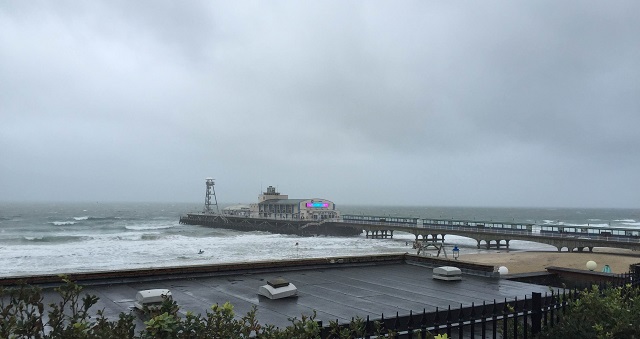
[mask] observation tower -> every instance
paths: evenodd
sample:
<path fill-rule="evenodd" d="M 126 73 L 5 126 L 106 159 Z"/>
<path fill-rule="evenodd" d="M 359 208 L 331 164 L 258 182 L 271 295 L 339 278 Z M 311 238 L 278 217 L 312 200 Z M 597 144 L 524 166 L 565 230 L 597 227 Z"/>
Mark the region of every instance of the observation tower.
<path fill-rule="evenodd" d="M 209 214 L 213 214 L 212 206 L 216 206 L 215 207 L 216 210 L 215 213 L 219 214 L 219 209 L 216 196 L 214 187 L 215 183 L 213 178 L 208 177 L 207 179 L 206 177 L 206 193 L 205 200 L 204 213 Z M 211 199 L 213 195 L 214 202 L 212 205 Z"/>

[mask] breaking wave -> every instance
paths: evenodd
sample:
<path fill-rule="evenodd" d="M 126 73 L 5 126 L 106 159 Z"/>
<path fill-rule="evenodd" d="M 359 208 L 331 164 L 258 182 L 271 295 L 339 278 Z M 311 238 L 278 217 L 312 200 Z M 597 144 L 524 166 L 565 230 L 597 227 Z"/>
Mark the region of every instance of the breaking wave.
<path fill-rule="evenodd" d="M 161 239 L 166 237 L 160 234 L 144 234 L 140 236 L 140 240 L 156 240 Z"/>
<path fill-rule="evenodd" d="M 30 243 L 48 243 L 55 244 L 75 242 L 80 242 L 90 240 L 93 238 L 86 236 L 24 236 L 22 238 L 23 242 Z"/>
<path fill-rule="evenodd" d="M 155 230 L 166 229 L 176 227 L 173 225 L 163 225 L 151 224 L 147 224 L 145 225 L 128 225 L 124 227 L 128 230 L 133 230 L 137 231 L 144 230 Z"/>
<path fill-rule="evenodd" d="M 119 220 L 123 219 L 123 218 L 115 216 L 111 216 L 107 217 L 86 217 L 88 221 L 89 220 Z"/>
<path fill-rule="evenodd" d="M 54 221 L 49 223 L 52 224 L 56 226 L 71 225 L 73 225 L 77 223 L 73 221 Z"/>

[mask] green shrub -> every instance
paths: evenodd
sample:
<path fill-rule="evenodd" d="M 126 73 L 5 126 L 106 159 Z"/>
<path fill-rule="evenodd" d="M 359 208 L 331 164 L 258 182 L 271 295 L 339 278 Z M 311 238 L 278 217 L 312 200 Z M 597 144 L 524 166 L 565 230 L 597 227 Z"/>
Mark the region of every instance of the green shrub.
<path fill-rule="evenodd" d="M 621 338 L 628 339 L 640 337 L 640 306 L 638 288 L 629 286 L 614 288 L 608 288 L 601 291 L 596 285 L 589 290 L 585 290 L 579 298 L 569 306 L 566 313 L 561 318 L 560 322 L 553 327 L 544 328 L 539 338 Z"/>
<path fill-rule="evenodd" d="M 0 338 L 44 338 L 45 334 L 43 319 L 44 310 L 43 297 L 39 288 L 21 284 L 16 288 L 6 289 L 0 286 Z"/>
<path fill-rule="evenodd" d="M 136 332 L 135 323 L 136 315 L 121 313 L 118 319 L 112 320 L 105 317 L 103 311 L 99 310 L 93 315 L 89 310 L 99 301 L 98 297 L 87 294 L 81 298 L 82 287 L 63 277 L 64 284 L 54 289 L 60 296 L 58 301 L 48 305 L 49 311 L 45 314 L 42 292 L 40 288 L 22 284 L 13 288 L 0 287 L 0 338 L 67 339 L 71 338 L 86 339 L 210 339 L 248 338 L 252 336 L 261 339 L 287 339 L 291 338 L 308 339 L 319 338 L 320 328 L 315 319 L 315 313 L 311 316 L 302 315 L 301 319 L 293 318 L 290 325 L 283 329 L 272 326 L 261 326 L 256 319 L 256 306 L 242 317 L 237 317 L 231 304 L 213 305 L 204 315 L 187 312 L 185 317 L 178 316 L 179 308 L 176 302 L 169 298 L 164 300 L 160 308 L 152 310 L 145 308 L 143 313 L 148 319 L 143 330 Z"/>
<path fill-rule="evenodd" d="M 45 314 L 42 292 L 40 288 L 22 284 L 15 288 L 6 289 L 0 286 L 0 338 L 29 338 L 40 339 L 75 338 L 82 339 L 105 338 L 134 338 L 135 327 L 133 315 L 121 313 L 117 320 L 108 320 L 100 310 L 94 316 L 89 312 L 90 308 L 97 303 L 98 297 L 86 294 L 81 300 L 82 287 L 64 278 L 64 284 L 55 289 L 61 297 L 57 303 L 48 304 L 49 311 Z"/>
<path fill-rule="evenodd" d="M 46 312 L 41 288 L 22 284 L 12 288 L 0 287 L 0 338 L 59 339 L 77 338 L 82 339 L 149 339 L 153 338 L 180 339 L 210 339 L 247 338 L 254 337 L 260 339 L 316 339 L 320 337 L 321 327 L 315 319 L 316 314 L 289 319 L 292 324 L 282 329 L 269 325 L 261 326 L 256 319 L 256 307 L 240 317 L 235 314 L 233 306 L 229 303 L 213 305 L 204 315 L 187 312 L 185 316 L 179 316 L 179 306 L 171 299 L 166 299 L 157 310 L 146 310 L 145 328 L 136 330 L 136 314 L 121 313 L 117 319 L 107 319 L 100 309 L 94 315 L 90 310 L 98 301 L 98 297 L 87 294 L 81 297 L 83 288 L 64 277 L 64 284 L 55 289 L 60 297 L 57 302 L 49 304 Z M 601 290 L 596 286 L 582 292 L 580 298 L 570 304 L 555 326 L 544 328 L 537 338 L 640 338 L 640 294 L 637 288 L 629 286 Z M 360 318 L 356 318 L 346 327 L 331 321 L 329 328 L 331 338 L 351 338 L 364 336 L 366 322 Z M 375 336 L 385 336 L 380 323 L 373 322 Z M 512 331 L 512 324 L 508 324 L 509 335 Z M 524 329 L 521 322 L 518 330 Z M 426 336 L 433 339 L 431 334 Z"/>

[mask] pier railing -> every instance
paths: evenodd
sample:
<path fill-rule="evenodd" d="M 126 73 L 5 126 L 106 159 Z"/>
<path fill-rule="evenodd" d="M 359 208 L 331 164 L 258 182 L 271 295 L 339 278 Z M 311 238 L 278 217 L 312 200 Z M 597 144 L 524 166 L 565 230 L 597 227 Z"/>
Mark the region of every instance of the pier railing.
<path fill-rule="evenodd" d="M 387 222 L 358 220 L 351 220 L 341 219 L 337 222 L 352 224 L 378 226 L 387 226 L 395 230 L 400 231 L 407 230 L 405 231 L 424 229 L 428 229 L 459 232 L 494 234 L 515 235 L 520 235 L 529 237 L 566 239 L 575 240 L 597 240 L 613 242 L 630 243 L 640 243 L 640 238 L 611 235 L 609 236 L 604 236 L 596 234 L 557 233 L 555 232 L 538 232 L 522 229 L 510 229 L 487 227 L 474 227 L 456 226 L 431 224 L 417 225 L 413 225 L 402 223 Z"/>

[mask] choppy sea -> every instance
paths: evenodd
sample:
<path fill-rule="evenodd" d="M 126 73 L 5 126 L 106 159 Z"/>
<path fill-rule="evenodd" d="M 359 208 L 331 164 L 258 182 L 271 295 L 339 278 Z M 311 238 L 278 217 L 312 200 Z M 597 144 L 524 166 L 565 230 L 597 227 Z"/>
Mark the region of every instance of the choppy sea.
<path fill-rule="evenodd" d="M 413 235 L 396 233 L 393 239 L 366 239 L 364 235 L 352 237 L 302 237 L 261 232 L 244 232 L 178 224 L 179 216 L 188 212 L 202 210 L 202 206 L 194 204 L 132 203 L 0 203 L 0 277 L 173 266 L 339 256 L 414 252 L 411 246 Z M 587 225 L 609 227 L 640 228 L 640 209 L 586 209 L 508 208 L 427 207 L 370 206 L 338 206 L 342 214 L 353 214 L 456 219 L 487 221 L 522 222 L 541 224 Z M 451 247 L 457 245 L 463 254 L 494 250 L 477 250 L 475 240 L 448 235 L 444 244 Z M 522 241 L 512 241 L 510 251 L 555 250 L 552 246 Z"/>

